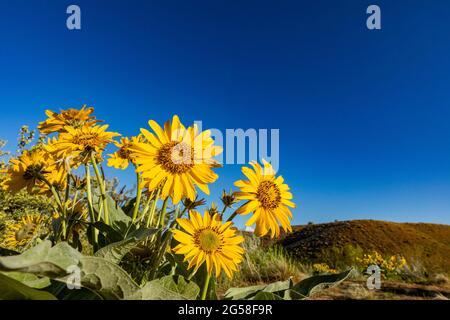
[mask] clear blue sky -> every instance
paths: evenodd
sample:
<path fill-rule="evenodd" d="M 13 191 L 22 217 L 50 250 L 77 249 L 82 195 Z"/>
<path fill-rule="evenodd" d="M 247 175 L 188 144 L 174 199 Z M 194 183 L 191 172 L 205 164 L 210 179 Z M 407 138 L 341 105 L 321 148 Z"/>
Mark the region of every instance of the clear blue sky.
<path fill-rule="evenodd" d="M 152 118 L 161 123 L 176 113 L 186 123 L 202 119 L 204 128 L 280 128 L 280 172 L 291 186 L 297 205 L 294 223 L 317 222 L 352 219 L 374 219 L 450 223 L 450 3 L 446 1 L 265 1 L 143 1 L 94 1 L 16 0 L 0 3 L 0 92 L 1 102 L 0 137 L 10 140 L 10 148 L 15 148 L 16 133 L 22 124 L 34 125 L 45 118 L 43 109 L 77 107 L 85 103 L 95 106 L 98 117 L 107 121 L 113 130 L 126 135 L 136 134 Z M 241 176 L 239 165 L 228 165 L 219 170 L 220 180 L 212 189 L 215 194 Z M 65 25 L 67 5 L 77 3 L 82 9 L 82 31 L 68 31 Z M 368 31 L 365 24 L 367 6 L 374 3 L 380 5 L 382 12 L 382 31 Z M 124 182 L 131 183 L 132 171 L 117 174 Z"/>

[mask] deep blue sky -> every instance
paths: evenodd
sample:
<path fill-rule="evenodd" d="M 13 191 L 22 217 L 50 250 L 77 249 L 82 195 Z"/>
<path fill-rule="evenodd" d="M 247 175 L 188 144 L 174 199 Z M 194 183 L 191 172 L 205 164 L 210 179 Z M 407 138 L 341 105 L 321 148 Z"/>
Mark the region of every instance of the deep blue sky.
<path fill-rule="evenodd" d="M 152 118 L 162 123 L 176 112 L 186 124 L 202 119 L 204 128 L 279 128 L 281 141 L 280 172 L 291 186 L 297 205 L 294 223 L 316 222 L 362 218 L 450 223 L 450 40 L 450 3 L 446 1 L 261 1 L 136 1 L 93 1 L 17 0 L 0 2 L 0 90 L 1 104 L 0 137 L 10 140 L 9 148 L 15 149 L 16 134 L 21 124 L 34 125 L 45 118 L 44 109 L 78 107 L 85 103 L 95 106 L 98 117 L 107 121 L 113 130 L 126 135 L 136 134 Z M 219 170 L 220 180 L 212 189 L 215 194 L 241 176 L 239 165 L 228 165 Z M 65 25 L 67 5 L 78 4 L 82 11 L 82 31 L 68 31 Z M 366 27 L 366 7 L 375 3 L 381 6 L 382 14 L 382 31 L 369 31 Z M 131 183 L 132 171 L 115 174 L 125 182 Z"/>

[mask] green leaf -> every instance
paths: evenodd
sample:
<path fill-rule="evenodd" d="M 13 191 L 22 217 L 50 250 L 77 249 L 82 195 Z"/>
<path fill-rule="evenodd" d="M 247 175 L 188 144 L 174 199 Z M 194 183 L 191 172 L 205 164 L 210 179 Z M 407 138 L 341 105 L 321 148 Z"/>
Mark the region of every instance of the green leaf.
<path fill-rule="evenodd" d="M 47 292 L 34 289 L 25 285 L 20 282 L 5 275 L 0 273 L 0 300 L 58 300 L 53 295 Z"/>
<path fill-rule="evenodd" d="M 266 285 L 260 285 L 252 286 L 241 288 L 230 288 L 225 294 L 224 298 L 227 299 L 237 300 L 246 299 L 251 299 L 261 292 L 274 293 L 282 293 L 286 290 L 290 289 L 293 285 L 292 280 L 288 279 L 289 280 L 276 282 Z"/>
<path fill-rule="evenodd" d="M 98 221 L 94 223 L 93 222 L 92 226 L 99 230 L 104 237 L 106 239 L 107 243 L 112 243 L 117 242 L 123 240 L 123 235 L 110 226 L 105 224 L 104 222 Z"/>
<path fill-rule="evenodd" d="M 289 279 L 285 281 L 280 281 L 272 283 L 266 286 L 263 290 L 264 292 L 268 292 L 272 293 L 281 292 L 290 289 L 293 285 L 293 283 L 291 279 Z"/>
<path fill-rule="evenodd" d="M 66 243 L 62 242 L 52 247 L 50 241 L 45 241 L 33 248 L 32 248 L 17 256 L 5 257 L 0 257 L 0 270 L 7 271 L 18 271 L 30 273 L 40 276 L 45 276 L 66 283 L 72 283 L 75 275 L 66 271 L 70 267 L 77 266 L 79 269 L 80 285 L 96 292 L 105 299 L 128 299 L 141 289 L 124 270 L 115 264 L 102 258 L 83 256 L 79 252 L 72 248 Z"/>
<path fill-rule="evenodd" d="M 148 282 L 139 292 L 143 295 L 140 297 L 144 300 L 195 300 L 200 292 L 200 289 L 194 282 L 186 280 L 184 277 L 178 276 L 167 276 Z"/>
<path fill-rule="evenodd" d="M 294 291 L 294 296 L 290 295 L 292 299 L 299 298 L 312 295 L 314 293 L 329 287 L 338 285 L 348 277 L 354 269 L 349 270 L 338 274 L 322 275 L 314 276 L 303 280 L 298 283 L 292 287 L 292 291 Z M 296 296 L 295 293 L 299 293 L 299 296 Z"/>
<path fill-rule="evenodd" d="M 259 291 L 255 296 L 250 299 L 252 300 L 284 300 L 281 297 L 271 292 Z"/>
<path fill-rule="evenodd" d="M 114 229 L 122 234 L 125 234 L 132 220 L 116 203 L 109 195 L 106 195 L 106 199 L 108 208 L 109 218 L 109 223 L 112 227 Z M 98 213 L 100 207 L 100 203 L 102 202 L 100 194 L 96 194 L 93 198 L 94 204 L 94 210 Z"/>
<path fill-rule="evenodd" d="M 44 290 L 52 294 L 59 300 L 101 300 L 100 296 L 91 290 L 87 289 L 88 288 L 72 289 L 72 290 L 68 288 L 66 283 L 60 282 L 52 279 L 50 286 L 45 288 Z"/>
<path fill-rule="evenodd" d="M 8 277 L 20 282 L 23 284 L 32 288 L 38 289 L 42 289 L 48 287 L 51 283 L 49 278 L 47 277 L 39 277 L 33 274 L 28 273 L 16 272 L 1 272 Z"/>
<path fill-rule="evenodd" d="M 123 257 L 140 242 L 144 239 L 156 233 L 158 229 L 152 229 L 142 228 L 135 231 L 131 232 L 127 239 L 113 243 L 97 251 L 95 254 L 96 257 L 100 257 L 105 259 L 118 265 L 123 258 Z"/>
<path fill-rule="evenodd" d="M 83 255 L 66 243 L 62 242 L 52 247 L 50 241 L 46 240 L 19 255 L 4 257 L 0 257 L 0 271 L 17 271 L 35 274 L 41 276 L 46 276 L 52 278 L 65 275 L 68 267 L 78 264 L 79 258 Z"/>
<path fill-rule="evenodd" d="M 264 288 L 268 285 L 257 285 L 253 286 L 238 288 L 229 288 L 225 294 L 224 297 L 226 299 L 238 300 L 247 299 L 253 296 L 258 292 L 264 290 Z"/>
<path fill-rule="evenodd" d="M 118 299 L 130 299 L 141 289 L 134 281 L 127 272 L 115 264 L 102 258 L 84 256 L 80 258 L 81 280 L 80 282 L 81 286 L 92 290 L 96 292 L 105 299 L 109 299 L 113 300 Z M 70 283 L 70 276 L 68 276 L 58 280 Z"/>

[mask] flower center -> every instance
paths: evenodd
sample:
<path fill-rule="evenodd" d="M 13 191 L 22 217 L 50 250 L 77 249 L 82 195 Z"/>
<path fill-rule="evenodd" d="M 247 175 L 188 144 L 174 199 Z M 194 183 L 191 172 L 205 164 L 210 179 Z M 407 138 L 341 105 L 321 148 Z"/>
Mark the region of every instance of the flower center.
<path fill-rule="evenodd" d="M 157 159 L 158 164 L 160 164 L 164 170 L 173 174 L 181 174 L 186 172 L 193 167 L 194 163 L 194 153 L 193 148 L 188 145 L 184 143 L 171 142 L 164 145 L 158 150 Z"/>
<path fill-rule="evenodd" d="M 278 187 L 274 182 L 270 181 L 264 181 L 259 184 L 257 191 L 257 197 L 263 208 L 272 210 L 277 208 L 281 202 L 281 193 Z"/>
<path fill-rule="evenodd" d="M 43 165 L 41 164 L 34 164 L 27 167 L 24 174 L 23 173 L 23 178 L 26 180 L 30 180 L 35 178 L 39 178 L 42 174 Z"/>
<path fill-rule="evenodd" d="M 36 225 L 32 223 L 27 223 L 22 226 L 20 230 L 19 230 L 15 233 L 15 237 L 17 241 L 21 241 L 26 239 L 30 237 L 33 233 L 35 229 Z"/>
<path fill-rule="evenodd" d="M 195 241 L 194 239 L 195 244 L 199 246 L 201 250 L 208 254 L 210 254 L 215 251 L 221 248 L 221 239 L 218 233 L 213 230 L 209 228 L 205 228 L 207 229 L 200 230 L 194 237 Z"/>
<path fill-rule="evenodd" d="M 81 128 L 85 123 L 85 121 L 78 119 L 68 119 L 67 121 L 66 119 L 66 124 L 71 126 L 75 128 Z"/>
<path fill-rule="evenodd" d="M 119 150 L 118 153 L 118 154 L 121 159 L 127 159 L 127 161 L 130 157 L 130 150 L 129 150 L 127 145 L 122 146 Z"/>
<path fill-rule="evenodd" d="M 73 138 L 73 143 L 76 144 L 84 146 L 86 151 L 88 151 L 94 149 L 95 147 L 103 145 L 104 143 L 103 139 L 101 139 L 97 133 L 84 133 Z"/>

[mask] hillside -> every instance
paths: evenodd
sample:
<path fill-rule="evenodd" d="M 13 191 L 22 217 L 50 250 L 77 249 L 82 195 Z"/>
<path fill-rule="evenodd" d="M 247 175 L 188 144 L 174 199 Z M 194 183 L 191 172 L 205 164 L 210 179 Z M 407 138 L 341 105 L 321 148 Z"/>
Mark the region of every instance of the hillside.
<path fill-rule="evenodd" d="M 294 227 L 294 232 L 285 236 L 280 242 L 285 249 L 300 260 L 314 262 L 328 262 L 333 264 L 351 263 L 355 256 L 375 250 L 384 255 L 402 254 L 415 268 L 423 268 L 430 272 L 443 272 L 450 273 L 450 225 L 445 225 L 422 223 L 399 223 L 369 220 L 354 220 L 348 221 L 300 226 Z"/>

